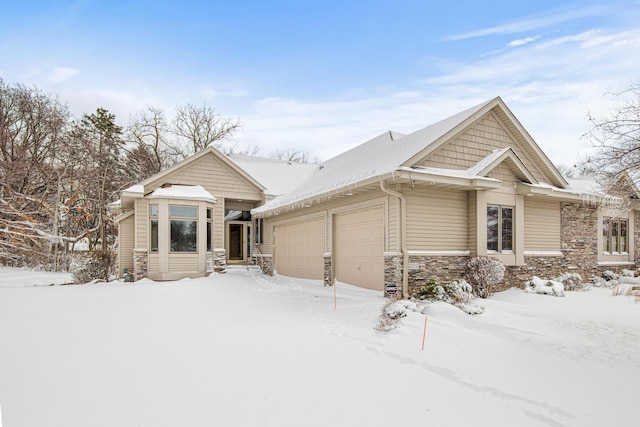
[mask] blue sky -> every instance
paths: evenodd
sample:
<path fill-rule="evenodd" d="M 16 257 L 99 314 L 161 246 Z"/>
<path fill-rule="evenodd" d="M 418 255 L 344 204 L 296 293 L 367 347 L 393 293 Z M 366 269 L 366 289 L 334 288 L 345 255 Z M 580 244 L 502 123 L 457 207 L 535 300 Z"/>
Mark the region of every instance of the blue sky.
<path fill-rule="evenodd" d="M 302 148 L 324 160 L 388 130 L 411 132 L 457 112 L 500 95 L 554 163 L 573 164 L 578 154 L 589 155 L 580 136 L 588 130 L 587 111 L 605 115 L 613 105 L 609 92 L 621 91 L 640 78 L 640 0 L 588 1 L 518 1 L 486 0 L 482 2 L 372 1 L 147 1 L 25 1 L 3 4 L 0 31 L 0 76 L 5 82 L 34 85 L 48 93 L 59 95 L 77 116 L 103 106 L 115 114 L 119 123 L 125 126 L 131 115 L 151 104 L 170 112 L 177 103 L 208 104 L 225 116 L 239 117 L 245 125 L 235 137 L 241 145 L 258 146 L 265 157 L 278 148 Z"/>

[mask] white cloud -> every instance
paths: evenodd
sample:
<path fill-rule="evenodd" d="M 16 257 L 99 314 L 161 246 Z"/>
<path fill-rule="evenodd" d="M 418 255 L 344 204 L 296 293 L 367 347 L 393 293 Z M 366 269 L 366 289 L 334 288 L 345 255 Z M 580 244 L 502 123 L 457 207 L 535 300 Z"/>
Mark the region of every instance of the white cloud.
<path fill-rule="evenodd" d="M 245 127 L 237 137 L 242 144 L 259 146 L 264 156 L 278 148 L 302 148 L 325 160 L 388 130 L 409 133 L 491 98 L 501 96 L 554 163 L 572 164 L 587 151 L 581 136 L 589 130 L 587 111 L 606 115 L 612 104 L 611 98 L 602 95 L 608 91 L 614 92 L 627 88 L 640 68 L 640 57 L 637 53 L 640 42 L 640 30 L 618 32 L 590 31 L 570 36 L 547 40 L 542 43 L 529 43 L 482 58 L 473 62 L 447 63 L 438 76 L 420 80 L 408 86 L 395 86 L 382 91 L 372 90 L 341 102 L 317 102 L 286 98 L 263 99 L 253 104 L 253 113 L 242 116 Z"/>
<path fill-rule="evenodd" d="M 61 83 L 66 81 L 72 78 L 78 74 L 79 70 L 73 68 L 65 67 L 54 67 L 48 77 L 48 81 L 55 83 Z"/>
<path fill-rule="evenodd" d="M 247 97 L 249 94 L 247 90 L 240 88 L 234 88 L 227 90 L 223 91 L 219 91 L 211 87 L 206 86 L 201 91 L 201 95 L 212 98 L 215 97 L 233 97 L 231 98 L 240 97 Z"/>
<path fill-rule="evenodd" d="M 527 37 L 523 39 L 519 39 L 515 40 L 512 41 L 507 44 L 508 47 L 514 47 L 523 46 L 527 44 L 531 43 L 539 39 L 540 37 L 541 36 L 536 36 L 534 37 Z"/>
<path fill-rule="evenodd" d="M 570 10 L 556 9 L 544 13 L 520 18 L 517 20 L 503 24 L 469 32 L 459 34 L 448 37 L 447 40 L 461 40 L 499 34 L 511 34 L 534 30 L 569 21 L 584 17 L 600 15 L 607 12 L 611 8 L 606 6 L 591 6 L 580 9 L 576 8 Z"/>

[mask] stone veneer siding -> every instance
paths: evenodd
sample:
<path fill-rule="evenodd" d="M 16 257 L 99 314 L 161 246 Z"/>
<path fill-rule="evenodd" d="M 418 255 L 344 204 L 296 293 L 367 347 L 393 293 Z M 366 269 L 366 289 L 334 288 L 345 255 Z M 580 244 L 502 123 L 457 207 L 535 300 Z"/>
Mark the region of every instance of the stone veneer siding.
<path fill-rule="evenodd" d="M 325 253 L 323 259 L 324 257 L 324 285 L 327 286 L 331 286 L 333 285 L 332 274 L 332 254 L 330 253 Z"/>
<path fill-rule="evenodd" d="M 409 296 L 415 295 L 419 289 L 423 286 L 430 280 L 434 278 L 444 282 L 461 279 L 464 275 L 464 269 L 469 256 L 436 256 L 414 255 L 409 255 L 408 286 L 408 290 Z"/>
<path fill-rule="evenodd" d="M 146 249 L 140 250 L 133 249 L 133 280 L 135 281 L 139 280 L 148 276 L 148 253 Z"/>
<path fill-rule="evenodd" d="M 215 248 L 213 254 L 214 272 L 219 273 L 226 271 L 226 250 L 222 248 Z"/>
<path fill-rule="evenodd" d="M 266 275 L 273 276 L 273 269 L 272 256 L 270 255 L 264 255 L 260 254 L 256 256 L 256 260 L 259 266 L 262 273 Z"/>
<path fill-rule="evenodd" d="M 403 275 L 402 277 L 403 269 L 402 271 L 403 258 L 402 254 L 398 253 L 391 254 L 384 254 L 384 284 L 395 284 L 398 290 L 398 294 L 402 295 L 403 285 Z"/>

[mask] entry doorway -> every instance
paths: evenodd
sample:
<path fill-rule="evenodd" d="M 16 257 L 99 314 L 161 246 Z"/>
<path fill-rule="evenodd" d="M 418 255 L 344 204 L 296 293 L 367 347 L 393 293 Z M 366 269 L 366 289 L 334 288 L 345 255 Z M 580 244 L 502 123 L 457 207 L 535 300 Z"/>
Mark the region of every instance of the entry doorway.
<path fill-rule="evenodd" d="M 251 253 L 251 222 L 235 221 L 228 221 L 226 229 L 227 253 L 227 259 L 229 264 L 236 264 L 245 263 Z"/>

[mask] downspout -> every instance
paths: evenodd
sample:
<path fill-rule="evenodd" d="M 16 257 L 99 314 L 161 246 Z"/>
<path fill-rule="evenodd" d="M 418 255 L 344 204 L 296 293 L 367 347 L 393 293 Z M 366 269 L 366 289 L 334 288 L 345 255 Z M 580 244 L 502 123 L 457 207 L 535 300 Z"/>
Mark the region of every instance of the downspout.
<path fill-rule="evenodd" d="M 403 257 L 402 276 L 402 291 L 404 299 L 408 298 L 408 266 L 409 258 L 406 246 L 406 200 L 405 195 L 397 191 L 386 188 L 382 179 L 380 179 L 380 187 L 382 191 L 400 200 L 400 214 L 398 219 L 400 224 L 400 246 Z"/>

